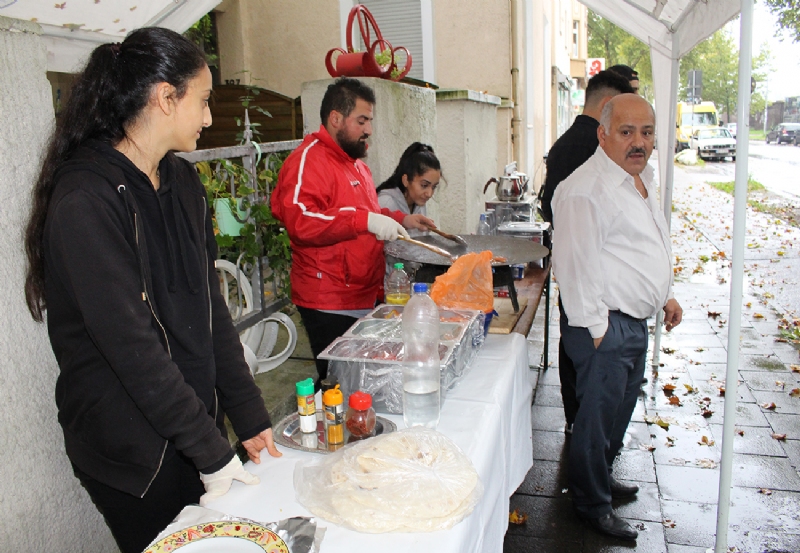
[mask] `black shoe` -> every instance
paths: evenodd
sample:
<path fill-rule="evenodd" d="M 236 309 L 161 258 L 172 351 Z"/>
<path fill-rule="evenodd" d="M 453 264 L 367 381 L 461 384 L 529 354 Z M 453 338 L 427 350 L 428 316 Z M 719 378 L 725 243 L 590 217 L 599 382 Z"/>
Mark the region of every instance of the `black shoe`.
<path fill-rule="evenodd" d="M 635 541 L 638 536 L 638 532 L 629 524 L 624 520 L 620 518 L 612 512 L 598 518 L 586 518 L 587 523 L 595 530 L 600 533 L 622 539 Z"/>
<path fill-rule="evenodd" d="M 611 494 L 614 499 L 631 497 L 637 494 L 640 488 L 636 485 L 626 485 L 616 480 L 613 476 L 609 476 Z"/>

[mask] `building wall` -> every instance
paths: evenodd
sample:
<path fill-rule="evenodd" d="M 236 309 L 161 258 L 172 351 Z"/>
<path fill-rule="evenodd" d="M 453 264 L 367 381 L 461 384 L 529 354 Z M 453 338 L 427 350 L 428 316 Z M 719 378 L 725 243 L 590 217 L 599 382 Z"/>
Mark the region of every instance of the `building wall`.
<path fill-rule="evenodd" d="M 220 66 L 222 80 L 239 78 L 243 84 L 254 84 L 293 98 L 299 96 L 303 82 L 329 78 L 324 61 L 329 49 L 340 46 L 340 15 L 338 2 L 310 0 L 226 0 L 217 7 L 217 26 L 221 52 Z"/>
<path fill-rule="evenodd" d="M 54 120 L 51 86 L 46 79 L 46 51 L 36 24 L 0 17 L 0 168 L 0 193 L 4 199 L 0 212 L 0 256 L 3 260 L 1 271 L 0 308 L 3 319 L 3 331 L 0 335 L 0 439 L 0 464 L 4 477 L 0 479 L 0 495 L 4 521 L 0 528 L 0 551 L 47 551 L 114 552 L 117 548 L 101 517 L 73 474 L 65 453 L 54 400 L 55 382 L 58 372 L 44 325 L 34 323 L 25 306 L 23 234 L 29 212 L 31 191 L 41 159 L 41 154 Z"/>
<path fill-rule="evenodd" d="M 511 98 L 511 76 L 510 13 L 508 0 L 473 0 L 466 2 L 459 0 L 435 0 L 433 13 L 434 25 L 436 64 L 436 84 L 445 88 L 470 89 L 505 98 Z"/>

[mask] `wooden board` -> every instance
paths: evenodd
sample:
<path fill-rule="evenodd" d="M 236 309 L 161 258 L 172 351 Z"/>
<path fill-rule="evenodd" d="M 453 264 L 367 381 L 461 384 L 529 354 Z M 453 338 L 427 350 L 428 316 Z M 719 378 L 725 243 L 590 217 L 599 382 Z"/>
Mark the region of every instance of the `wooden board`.
<path fill-rule="evenodd" d="M 508 334 L 511 332 L 519 318 L 525 310 L 528 302 L 528 297 L 518 295 L 519 311 L 515 313 L 510 298 L 494 298 L 494 309 L 500 315 L 493 318 L 489 327 L 489 333 L 496 334 Z"/>

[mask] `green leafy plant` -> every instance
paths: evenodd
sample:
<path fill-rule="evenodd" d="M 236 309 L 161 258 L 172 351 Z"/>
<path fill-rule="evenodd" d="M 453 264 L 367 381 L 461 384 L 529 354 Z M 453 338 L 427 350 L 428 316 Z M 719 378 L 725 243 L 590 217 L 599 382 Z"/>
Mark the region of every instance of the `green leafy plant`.
<path fill-rule="evenodd" d="M 239 162 L 228 159 L 222 159 L 209 162 L 198 162 L 195 167 L 206 190 L 212 211 L 214 229 L 220 258 L 252 268 L 260 257 L 267 261 L 263 277 L 273 283 L 278 297 L 290 297 L 289 275 L 291 264 L 291 252 L 288 235 L 282 225 L 272 214 L 269 203 L 269 192 L 277 180 L 277 175 L 289 152 L 269 156 L 254 175 Z M 221 232 L 216 210 L 220 202 L 227 202 L 233 214 L 238 214 L 239 222 L 243 224 L 238 235 L 230 235 Z M 232 183 L 234 192 L 230 193 Z"/>
<path fill-rule="evenodd" d="M 392 53 L 391 49 L 387 48 L 386 50 L 380 51 L 375 53 L 375 59 L 377 64 L 383 67 L 387 66 L 391 63 L 392 59 Z"/>

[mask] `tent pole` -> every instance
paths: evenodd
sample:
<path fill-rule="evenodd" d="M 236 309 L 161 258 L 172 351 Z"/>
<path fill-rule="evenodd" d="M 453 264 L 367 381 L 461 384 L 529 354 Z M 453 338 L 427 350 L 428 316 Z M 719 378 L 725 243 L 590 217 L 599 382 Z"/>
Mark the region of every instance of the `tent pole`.
<path fill-rule="evenodd" d="M 738 372 L 743 293 L 744 263 L 748 174 L 750 92 L 750 81 L 752 69 L 752 42 L 753 0 L 741 0 L 740 41 L 737 110 L 737 124 L 742 123 L 743 128 L 737 134 L 734 200 L 734 212 L 731 269 L 730 306 L 727 353 L 726 389 L 724 407 L 723 430 L 716 534 L 715 553 L 725 553 L 727 549 L 727 538 L 731 492 L 734 431 L 738 393 Z"/>
<path fill-rule="evenodd" d="M 672 195 L 674 175 L 673 147 L 676 132 L 674 124 L 677 116 L 677 109 L 676 102 L 679 78 L 679 66 L 678 41 L 673 40 L 672 47 L 672 54 L 670 58 L 670 94 L 667 106 L 669 113 L 669 128 L 667 144 L 659 147 L 659 164 L 666 164 L 664 182 L 660 183 L 661 197 L 661 203 L 666 221 L 668 233 L 671 228 L 672 202 Z M 659 311 L 656 317 L 652 363 L 653 370 L 657 370 L 660 362 L 660 357 L 663 316 L 663 311 Z M 663 104 L 660 109 L 664 108 Z"/>

